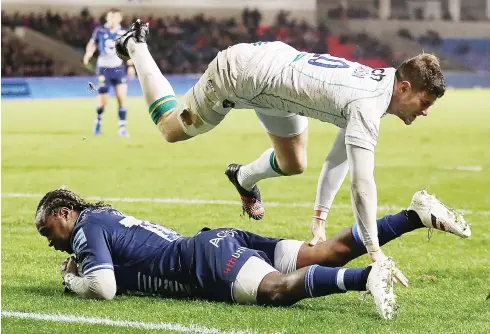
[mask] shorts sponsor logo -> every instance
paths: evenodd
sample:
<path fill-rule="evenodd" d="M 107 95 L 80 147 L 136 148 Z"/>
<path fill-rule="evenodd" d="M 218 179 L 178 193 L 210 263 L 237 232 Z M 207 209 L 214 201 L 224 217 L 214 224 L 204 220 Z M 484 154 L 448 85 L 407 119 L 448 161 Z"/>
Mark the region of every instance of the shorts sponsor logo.
<path fill-rule="evenodd" d="M 225 266 L 224 273 L 226 275 L 230 273 L 237 260 L 240 258 L 241 254 L 243 254 L 246 250 L 248 248 L 243 247 L 239 247 L 231 256 L 228 260 Z"/>
<path fill-rule="evenodd" d="M 212 80 L 208 80 L 207 82 L 207 86 L 214 92 L 216 92 L 216 90 L 213 84 Z"/>

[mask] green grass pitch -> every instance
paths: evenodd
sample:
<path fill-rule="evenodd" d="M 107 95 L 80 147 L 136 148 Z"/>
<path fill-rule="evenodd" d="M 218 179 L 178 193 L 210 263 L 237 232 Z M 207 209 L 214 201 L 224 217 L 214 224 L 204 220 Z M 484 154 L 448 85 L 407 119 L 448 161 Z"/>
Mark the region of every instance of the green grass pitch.
<path fill-rule="evenodd" d="M 448 92 L 429 112 L 429 117 L 419 119 L 409 128 L 393 117 L 383 118 L 376 158 L 376 177 L 380 208 L 378 217 L 408 205 L 414 192 L 427 187 L 448 205 L 468 211 L 466 218 L 472 225 L 473 236 L 466 240 L 437 231 L 427 242 L 427 230 L 419 230 L 404 236 L 384 247 L 385 253 L 394 257 L 410 281 L 410 289 L 396 288 L 400 309 L 397 319 L 388 322 L 379 320 L 370 296 L 363 301 L 357 292 L 303 301 L 290 308 L 269 308 L 194 301 L 170 300 L 148 297 L 124 296 L 109 302 L 96 302 L 63 294 L 58 268 L 65 255 L 48 248 L 46 240 L 39 236 L 33 224 L 34 211 L 40 198 L 35 196 L 64 184 L 85 196 L 219 200 L 240 200 L 223 173 L 229 162 L 248 163 L 269 147 L 268 139 L 253 112 L 235 110 L 212 132 L 191 141 L 175 144 L 167 144 L 151 121 L 142 98 L 130 99 L 128 104 L 130 140 L 117 137 L 117 116 L 115 100 L 111 101 L 104 116 L 103 135 L 95 138 L 91 133 L 95 113 L 93 100 L 2 101 L 2 311 L 94 317 L 116 320 L 189 325 L 194 324 L 223 331 L 238 331 L 303 333 L 490 333 L 490 300 L 485 301 L 490 285 L 490 91 L 481 90 Z M 203 226 L 215 227 L 233 226 L 270 236 L 310 240 L 309 224 L 313 207 L 306 205 L 292 206 L 291 203 L 313 203 L 317 179 L 324 159 L 334 139 L 336 127 L 311 120 L 307 170 L 303 175 L 261 182 L 261 190 L 266 206 L 266 216 L 260 223 L 244 218 L 238 205 L 137 202 L 111 202 L 119 209 L 129 214 L 164 224 L 190 236 Z M 64 323 L 2 316 L 2 329 L 5 333 L 148 332 L 149 330 L 81 323 Z M 347 181 L 336 198 L 328 223 L 327 235 L 332 235 L 353 222 Z M 347 266 L 359 266 L 368 264 L 367 257 L 361 257 Z M 279 202 L 287 205 L 267 207 L 267 202 Z M 474 170 L 463 170 L 471 165 Z"/>

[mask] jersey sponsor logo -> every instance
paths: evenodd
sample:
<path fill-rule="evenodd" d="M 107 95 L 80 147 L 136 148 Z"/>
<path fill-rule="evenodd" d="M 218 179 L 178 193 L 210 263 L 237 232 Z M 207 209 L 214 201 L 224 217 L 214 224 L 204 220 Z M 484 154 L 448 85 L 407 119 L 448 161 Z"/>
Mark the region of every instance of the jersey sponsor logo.
<path fill-rule="evenodd" d="M 225 266 L 224 273 L 226 275 L 230 273 L 237 260 L 240 258 L 241 254 L 242 254 L 248 249 L 244 247 L 239 247 L 231 256 L 228 260 Z"/>
<path fill-rule="evenodd" d="M 361 79 L 366 77 L 366 75 L 368 75 L 371 69 L 363 66 L 359 66 L 361 67 L 356 68 L 352 74 L 352 76 L 359 78 L 361 78 Z"/>
<path fill-rule="evenodd" d="M 209 241 L 211 244 L 217 248 L 219 248 L 219 244 L 221 241 L 222 240 L 227 237 L 234 237 L 235 235 L 238 231 L 234 229 L 231 229 L 227 230 L 223 230 L 219 231 L 216 235 L 217 237 L 210 240 Z"/>

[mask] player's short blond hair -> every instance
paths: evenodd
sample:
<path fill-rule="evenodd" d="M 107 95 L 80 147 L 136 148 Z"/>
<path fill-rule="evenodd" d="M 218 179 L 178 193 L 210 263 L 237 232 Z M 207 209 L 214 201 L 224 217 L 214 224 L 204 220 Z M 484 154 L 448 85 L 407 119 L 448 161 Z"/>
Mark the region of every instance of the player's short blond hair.
<path fill-rule="evenodd" d="M 396 71 L 396 77 L 398 81 L 409 81 L 413 88 L 418 91 L 424 91 L 439 98 L 444 95 L 446 88 L 446 82 L 440 66 L 439 60 L 435 55 L 423 53 L 418 55 L 403 62 Z"/>

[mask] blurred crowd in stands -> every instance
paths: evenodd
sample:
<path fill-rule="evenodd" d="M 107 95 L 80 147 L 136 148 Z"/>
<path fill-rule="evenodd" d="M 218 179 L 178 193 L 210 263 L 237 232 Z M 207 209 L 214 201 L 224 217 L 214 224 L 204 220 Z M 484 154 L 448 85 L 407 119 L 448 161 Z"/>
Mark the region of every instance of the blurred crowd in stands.
<path fill-rule="evenodd" d="M 353 59 L 367 59 L 369 64 L 378 67 L 388 65 L 393 58 L 391 50 L 380 42 L 364 34 L 356 35 L 330 36 L 327 26 L 321 24 L 317 26 L 304 21 L 300 22 L 290 18 L 288 12 L 283 11 L 278 14 L 274 26 L 265 26 L 261 24 L 261 13 L 257 10 L 244 9 L 241 20 L 232 18 L 224 20 L 210 19 L 200 15 L 187 19 L 176 17 L 156 17 L 150 16 L 143 19 L 149 22 L 152 29 L 149 47 L 163 73 L 202 73 L 218 51 L 236 43 L 281 40 L 300 50 L 318 53 L 332 52 L 336 55 Z M 87 10 L 83 10 L 78 16 L 50 12 L 39 14 L 22 15 L 18 13 L 9 16 L 2 11 L 2 26 L 12 27 L 23 26 L 39 31 L 51 37 L 64 42 L 77 49 L 82 53 L 95 27 L 104 22 L 104 17 L 95 18 Z M 19 75 L 29 75 L 32 62 L 36 61 L 36 75 L 50 75 L 52 66 L 41 54 L 36 53 L 34 58 L 29 55 L 13 58 L 2 51 L 2 62 L 13 69 L 4 76 Z M 5 50 L 17 50 L 18 56 L 24 48 L 19 46 L 18 41 L 6 41 Z M 137 18 L 126 17 L 123 23 L 127 26 Z M 21 69 L 23 63 L 28 70 Z M 4 50 L 4 42 L 2 38 L 2 50 Z M 338 48 L 341 54 L 335 53 Z"/>
<path fill-rule="evenodd" d="M 39 76 L 52 76 L 54 73 L 54 64 L 53 60 L 27 45 L 19 39 L 14 37 L 7 37 L 2 32 L 1 41 L 1 73 L 2 77 Z"/>
<path fill-rule="evenodd" d="M 278 13 L 275 24 L 268 26 L 261 24 L 262 16 L 258 10 L 244 9 L 240 19 L 234 18 L 219 20 L 198 15 L 189 19 L 178 17 L 150 17 L 142 18 L 150 23 L 151 33 L 148 43 L 153 56 L 164 74 L 202 73 L 218 51 L 237 43 L 281 40 L 302 51 L 318 53 L 330 53 L 337 56 L 360 62 L 372 67 L 397 66 L 406 55 L 393 52 L 389 46 L 366 34 L 342 34 L 338 36 L 330 34 L 327 24 L 314 25 L 308 22 L 291 19 L 288 11 Z M 44 14 L 35 14 L 23 15 L 19 13 L 8 15 L 2 11 L 2 28 L 23 26 L 33 29 L 71 46 L 80 53 L 80 59 L 95 27 L 105 21 L 104 16 L 95 17 L 86 8 L 76 16 L 48 11 Z M 15 38 L 5 38 L 2 32 L 2 76 L 46 76 L 53 75 L 53 61 L 38 51 L 33 50 Z M 352 8 L 347 11 L 340 8 L 329 11 L 330 17 L 337 18 L 347 17 L 360 18 L 371 17 L 366 10 Z M 430 33 L 419 41 L 423 44 L 440 44 L 440 37 L 436 34 Z M 137 18 L 126 16 L 123 23 L 126 27 Z M 409 31 L 400 31 L 400 36 L 411 38 Z"/>

